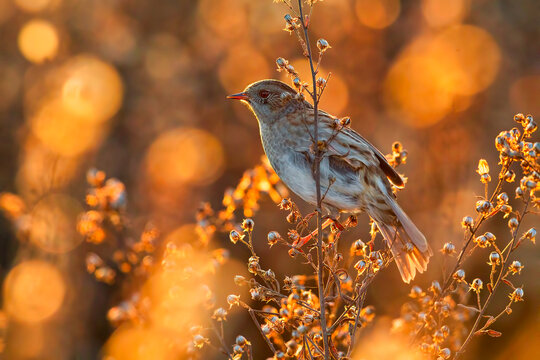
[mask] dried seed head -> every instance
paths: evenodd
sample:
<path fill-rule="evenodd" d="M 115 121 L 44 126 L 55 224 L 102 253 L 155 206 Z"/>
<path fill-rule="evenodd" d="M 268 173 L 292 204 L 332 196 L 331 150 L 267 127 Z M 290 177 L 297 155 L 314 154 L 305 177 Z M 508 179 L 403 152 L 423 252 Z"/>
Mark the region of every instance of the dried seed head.
<path fill-rule="evenodd" d="M 515 173 L 513 170 L 509 170 L 503 175 L 503 179 L 507 182 L 511 183 L 511 182 L 515 181 L 516 174 Z"/>
<path fill-rule="evenodd" d="M 444 348 L 440 350 L 438 356 L 444 360 L 449 359 L 451 355 L 451 350 L 448 348 Z"/>
<path fill-rule="evenodd" d="M 281 57 L 280 57 L 276 59 L 276 63 L 278 67 L 278 71 L 284 70 L 287 65 L 288 65 L 288 61 L 285 59 Z"/>
<path fill-rule="evenodd" d="M 474 222 L 473 218 L 469 216 L 465 216 L 462 220 L 461 224 L 463 228 L 470 229 L 474 226 Z"/>
<path fill-rule="evenodd" d="M 458 281 L 464 281 L 466 275 L 464 270 L 463 269 L 459 269 L 453 274 L 453 278 Z"/>
<path fill-rule="evenodd" d="M 365 256 L 366 254 L 366 245 L 362 240 L 358 239 L 351 245 L 350 251 L 351 255 L 361 256 Z"/>
<path fill-rule="evenodd" d="M 496 238 L 494 234 L 490 232 L 486 232 L 484 235 L 489 243 L 492 244 L 495 242 Z"/>
<path fill-rule="evenodd" d="M 250 294 L 252 299 L 256 301 L 264 301 L 264 297 L 263 295 L 258 288 L 253 288 L 251 289 L 250 290 Z"/>
<path fill-rule="evenodd" d="M 415 286 L 412 287 L 410 292 L 409 295 L 412 298 L 418 298 L 424 295 L 424 293 L 420 287 L 415 285 Z"/>
<path fill-rule="evenodd" d="M 322 53 L 326 51 L 327 49 L 331 48 L 327 40 L 320 38 L 317 42 L 317 46 L 320 52 Z"/>
<path fill-rule="evenodd" d="M 497 197 L 498 203 L 502 205 L 503 204 L 508 204 L 509 198 L 506 192 L 501 192 Z"/>
<path fill-rule="evenodd" d="M 299 249 L 298 251 L 296 248 L 292 248 L 288 250 L 288 253 L 291 258 L 295 258 L 299 253 Z"/>
<path fill-rule="evenodd" d="M 476 211 L 481 214 L 485 216 L 486 215 L 493 210 L 493 206 L 490 201 L 484 200 L 480 200 L 476 202 Z"/>
<path fill-rule="evenodd" d="M 481 181 L 484 183 L 486 183 L 490 181 L 491 179 L 489 175 L 489 166 L 486 160 L 484 159 L 480 159 L 478 166 L 477 172 L 481 177 Z"/>
<path fill-rule="evenodd" d="M 244 351 L 242 347 L 240 345 L 236 344 L 234 345 L 233 346 L 233 352 L 235 355 L 239 355 L 243 353 Z"/>
<path fill-rule="evenodd" d="M 528 239 L 532 242 L 535 243 L 535 238 L 537 233 L 535 227 L 531 228 L 521 237 L 524 239 Z"/>
<path fill-rule="evenodd" d="M 194 336 L 192 341 L 194 346 L 199 349 L 203 347 L 204 345 L 209 343 L 209 339 L 208 339 L 203 336 L 199 334 L 198 334 Z"/>
<path fill-rule="evenodd" d="M 500 257 L 499 253 L 495 252 L 491 252 L 489 256 L 489 260 L 488 264 L 492 266 L 495 266 L 500 264 Z"/>
<path fill-rule="evenodd" d="M 300 90 L 302 87 L 302 82 L 300 78 L 299 77 L 295 77 L 292 81 L 294 86 L 297 90 Z"/>
<path fill-rule="evenodd" d="M 248 218 L 246 219 L 244 219 L 242 223 L 242 227 L 244 230 L 245 231 L 250 232 L 253 230 L 254 226 L 254 222 L 252 219 Z"/>
<path fill-rule="evenodd" d="M 525 116 L 521 113 L 519 113 L 514 115 L 514 121 L 518 123 L 523 123 L 525 120 Z"/>
<path fill-rule="evenodd" d="M 248 282 L 245 277 L 240 275 L 236 275 L 234 278 L 234 281 L 237 286 L 242 286 L 247 284 Z"/>
<path fill-rule="evenodd" d="M 286 14 L 284 17 L 285 21 L 289 24 L 293 24 L 294 23 L 294 19 L 293 18 L 290 14 Z"/>
<path fill-rule="evenodd" d="M 240 303 L 240 295 L 234 295 L 232 294 L 227 296 L 227 303 L 229 304 L 230 308 L 235 305 L 239 305 Z"/>
<path fill-rule="evenodd" d="M 288 211 L 289 210 L 292 208 L 292 201 L 288 198 L 284 198 L 280 203 L 279 205 L 278 205 L 280 209 Z"/>
<path fill-rule="evenodd" d="M 478 247 L 483 248 L 484 248 L 488 247 L 490 243 L 489 243 L 488 239 L 485 235 L 481 235 L 481 236 L 476 237 L 474 241 Z"/>
<path fill-rule="evenodd" d="M 354 267 L 358 272 L 359 276 L 360 275 L 366 270 L 367 266 L 367 265 L 366 261 L 362 260 L 359 260 L 354 266 Z"/>
<path fill-rule="evenodd" d="M 470 285 L 470 290 L 472 290 L 476 292 L 477 293 L 479 293 L 483 287 L 483 283 L 481 279 L 477 278 L 475 278 Z"/>
<path fill-rule="evenodd" d="M 513 275 L 518 274 L 520 274 L 524 266 L 522 265 L 520 261 L 515 260 L 509 266 L 509 270 Z"/>
<path fill-rule="evenodd" d="M 384 266 L 384 262 L 383 260 L 379 258 L 380 259 L 376 259 L 375 262 L 372 263 L 373 272 L 377 272 L 378 271 Z"/>
<path fill-rule="evenodd" d="M 298 216 L 296 212 L 294 211 L 292 211 L 292 212 L 288 214 L 287 218 L 286 218 L 289 223 L 291 224 L 295 224 L 298 220 Z"/>
<path fill-rule="evenodd" d="M 437 281 L 433 281 L 429 289 L 434 295 L 437 295 L 441 293 L 442 289 L 440 283 Z"/>
<path fill-rule="evenodd" d="M 455 245 L 452 243 L 450 242 L 448 242 L 444 244 L 442 250 L 441 250 L 443 254 L 447 255 L 451 255 L 451 254 L 455 253 Z"/>
<path fill-rule="evenodd" d="M 520 222 L 516 219 L 518 218 L 511 218 L 508 222 L 508 227 L 513 231 L 518 227 L 519 223 Z"/>
<path fill-rule="evenodd" d="M 369 255 L 369 260 L 373 262 L 374 262 L 379 259 L 381 259 L 381 255 L 379 251 L 372 251 Z"/>
<path fill-rule="evenodd" d="M 243 234 L 242 236 L 238 231 L 232 229 L 229 235 L 230 241 L 234 244 L 235 244 L 240 240 L 243 238 Z"/>
<path fill-rule="evenodd" d="M 268 233 L 268 244 L 271 246 L 275 245 L 281 237 L 281 235 L 276 231 L 272 231 Z"/>
<path fill-rule="evenodd" d="M 501 205 L 500 207 L 500 211 L 505 214 L 504 217 L 505 218 L 509 216 L 512 212 L 512 207 L 509 205 Z"/>
<path fill-rule="evenodd" d="M 510 295 L 510 299 L 515 302 L 522 301 L 523 301 L 524 292 L 522 288 L 518 287 Z"/>
<path fill-rule="evenodd" d="M 322 77 L 318 77 L 316 81 L 316 83 L 317 87 L 322 88 L 324 88 L 326 85 L 327 81 L 326 79 Z"/>
<path fill-rule="evenodd" d="M 403 147 L 401 143 L 398 141 L 397 141 L 392 144 L 392 152 L 394 153 L 398 153 L 398 154 L 402 152 L 403 151 Z"/>
<path fill-rule="evenodd" d="M 228 313 L 227 312 L 225 309 L 220 307 L 214 311 L 212 318 L 216 320 L 217 321 L 225 321 Z"/>
<path fill-rule="evenodd" d="M 434 332 L 433 337 L 433 341 L 437 344 L 439 344 L 443 342 L 445 337 L 444 336 L 441 330 L 438 330 Z"/>

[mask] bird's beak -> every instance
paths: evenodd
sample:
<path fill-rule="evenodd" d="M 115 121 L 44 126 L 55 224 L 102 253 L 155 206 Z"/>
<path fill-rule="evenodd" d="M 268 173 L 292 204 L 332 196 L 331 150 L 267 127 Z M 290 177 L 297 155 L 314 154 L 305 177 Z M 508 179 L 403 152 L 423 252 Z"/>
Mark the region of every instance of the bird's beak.
<path fill-rule="evenodd" d="M 247 100 L 248 100 L 248 96 L 246 92 L 242 92 L 240 93 L 229 95 L 228 94 L 227 99 Z"/>

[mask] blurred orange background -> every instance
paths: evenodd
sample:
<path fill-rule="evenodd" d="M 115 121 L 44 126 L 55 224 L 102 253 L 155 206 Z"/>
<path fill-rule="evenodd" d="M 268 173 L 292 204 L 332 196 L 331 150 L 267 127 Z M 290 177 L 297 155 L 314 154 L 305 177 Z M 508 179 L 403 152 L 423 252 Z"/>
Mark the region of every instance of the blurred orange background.
<path fill-rule="evenodd" d="M 126 183 L 128 207 L 136 228 L 150 218 L 165 238 L 181 244 L 194 235 L 194 213 L 202 200 L 219 208 L 225 189 L 235 185 L 245 169 L 258 165 L 262 153 L 256 120 L 243 105 L 226 101 L 225 96 L 242 90 L 249 83 L 264 78 L 284 78 L 273 63 L 278 56 L 288 59 L 307 81 L 308 67 L 295 38 L 283 30 L 286 8 L 269 0 L 160 0 L 103 1 L 89 0 L 0 0 L 0 192 L 17 193 L 22 201 L 3 198 L 18 216 L 14 224 L 6 214 L 0 216 L 0 276 L 4 283 L 0 321 L 0 359 L 94 359 L 103 355 L 102 348 L 109 337 L 109 359 L 170 359 L 168 338 L 148 329 L 124 328 L 115 331 L 106 318 L 107 311 L 133 292 L 131 285 L 97 283 L 86 271 L 85 256 L 89 246 L 76 231 L 77 216 L 85 209 L 86 169 L 96 167 Z M 500 131 L 511 127 L 514 112 L 540 115 L 539 27 L 537 21 L 540 6 L 537 0 L 327 0 L 317 3 L 311 23 L 312 39 L 324 37 L 332 46 L 323 59 L 322 74 L 332 74 L 320 107 L 338 116 L 351 116 L 352 126 L 387 154 L 393 141 L 400 140 L 410 155 L 402 171 L 409 177 L 407 188 L 399 194 L 400 202 L 437 250 L 446 240 L 461 244 L 460 219 L 474 212 L 475 196 L 484 193 L 475 171 L 479 157 L 486 158 L 494 170 L 497 160 L 492 141 Z M 538 338 L 540 288 L 534 274 L 539 270 L 539 257 L 528 249 L 517 255 L 526 266 L 520 281 L 525 285 L 526 299 L 496 325 L 505 334 L 499 339 L 480 338 L 475 340 L 464 358 L 531 359 L 540 349 L 531 339 Z M 269 230 L 287 231 L 286 222 L 271 200 L 264 198 L 256 218 L 255 239 L 257 250 L 280 278 L 303 269 L 281 249 L 267 247 L 265 239 Z M 366 302 L 375 306 L 382 322 L 399 315 L 399 307 L 406 299 L 409 288 L 401 283 L 396 270 L 388 269 L 373 285 Z M 231 245 L 226 234 L 215 235 L 212 248 L 229 247 L 232 259 L 211 279 L 219 304 L 227 294 L 242 292 L 233 283 L 234 274 L 245 274 L 246 252 Z M 263 345 L 248 317 L 236 310 L 230 315 L 228 342 L 243 330 L 255 344 Z M 376 349 L 387 341 L 378 326 L 366 335 L 367 358 L 396 359 L 395 354 L 377 354 Z M 171 290 L 169 280 L 157 274 L 142 289 L 155 297 Z M 163 320 L 168 304 L 151 309 L 161 330 L 185 340 L 178 328 Z M 441 275 L 442 260 L 436 256 L 427 275 L 420 276 L 417 282 L 426 284 Z M 365 215 L 348 240 L 367 237 L 368 227 Z M 485 276 L 490 271 L 481 257 L 468 267 Z M 191 304 L 182 303 L 182 309 L 168 322 L 182 323 Z M 126 348 L 143 341 L 147 347 L 125 354 Z M 502 308 L 507 301 L 503 294 L 492 308 Z M 501 223 L 492 230 L 506 236 L 505 224 Z"/>

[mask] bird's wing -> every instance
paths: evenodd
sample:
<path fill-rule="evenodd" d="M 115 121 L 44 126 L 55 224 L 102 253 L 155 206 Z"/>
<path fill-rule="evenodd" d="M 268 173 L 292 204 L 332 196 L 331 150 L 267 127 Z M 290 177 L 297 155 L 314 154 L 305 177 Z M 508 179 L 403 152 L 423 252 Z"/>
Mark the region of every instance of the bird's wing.
<path fill-rule="evenodd" d="M 385 157 L 379 150 L 363 137 L 354 130 L 348 127 L 341 128 L 338 132 L 335 125 L 334 118 L 326 113 L 321 111 L 320 116 L 320 133 L 322 138 L 329 139 L 333 137 L 329 144 L 328 149 L 331 155 L 339 156 L 353 167 L 357 168 L 361 166 L 377 166 L 383 171 L 392 184 L 398 187 L 404 187 L 403 179 L 388 162 Z"/>

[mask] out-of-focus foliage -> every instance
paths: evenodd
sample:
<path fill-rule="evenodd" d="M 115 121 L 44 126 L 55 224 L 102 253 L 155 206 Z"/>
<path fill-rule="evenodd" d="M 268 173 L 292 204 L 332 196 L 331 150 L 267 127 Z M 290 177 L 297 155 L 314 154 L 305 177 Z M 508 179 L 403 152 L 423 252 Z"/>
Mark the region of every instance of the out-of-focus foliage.
<path fill-rule="evenodd" d="M 104 253 L 110 257 L 107 267 L 103 256 L 87 258 L 102 235 L 94 226 L 97 214 L 92 212 L 81 226 L 86 190 L 86 169 L 97 166 L 126 184 L 110 183 L 107 192 L 86 200 L 89 205 L 103 196 L 117 208 L 99 208 L 100 216 L 108 218 L 110 230 L 126 219 L 115 217 L 111 210 L 124 211 L 121 194 L 129 193 L 129 233 L 118 236 L 132 245 L 148 239 L 149 221 L 162 233 L 153 251 L 157 263 L 172 253 L 193 262 L 192 272 L 210 273 L 212 260 L 193 256 L 186 244 L 197 241 L 194 213 L 202 200 L 219 206 L 226 188 L 234 186 L 245 170 L 259 163 L 262 152 L 255 119 L 242 105 L 227 103 L 224 97 L 261 78 L 286 76 L 275 71 L 274 58 L 284 55 L 306 79 L 309 69 L 283 26 L 283 9 L 269 0 L 130 1 L 0 0 L 0 187 L 3 216 L 0 220 L 0 275 L 3 281 L 2 311 L 0 315 L 0 348 L 8 359 L 41 359 L 96 358 L 108 338 L 111 351 L 130 349 L 141 358 L 167 358 L 168 338 L 148 329 L 120 327 L 115 333 L 107 319 L 116 320 L 114 309 L 133 313 L 132 304 L 147 305 L 129 296 L 144 283 L 143 293 L 155 297 L 149 312 L 161 330 L 173 335 L 193 302 L 206 301 L 204 287 L 199 286 L 188 303 L 182 300 L 193 284 L 188 281 L 174 288 L 175 277 L 157 272 L 144 280 L 125 281 L 122 269 L 150 265 L 142 255 Z M 412 156 L 405 169 L 410 182 L 399 200 L 435 248 L 441 248 L 446 241 L 461 241 L 460 218 L 474 211 L 470 199 L 485 192 L 477 180 L 477 159 L 483 157 L 492 165 L 498 161 L 491 142 L 515 112 L 539 114 L 540 76 L 536 62 L 539 1 L 470 0 L 326 0 L 318 3 L 312 20 L 314 33 L 326 37 L 334 49 L 326 54 L 322 75 L 332 73 L 320 107 L 334 114 L 351 116 L 353 127 L 378 146 L 386 149 L 399 138 Z M 503 359 L 511 356 L 528 360 L 539 346 L 526 340 L 539 331 L 536 309 L 540 296 L 535 274 L 539 262 L 532 251 L 523 253 L 522 282 L 534 285 L 527 292 L 527 301 L 515 307 L 510 322 L 503 318 L 497 323 L 504 336 L 495 342 L 479 338 L 465 355 L 471 360 L 483 356 Z M 379 314 L 396 317 L 409 289 L 400 284 L 398 273 L 389 269 L 373 284 L 367 302 L 376 306 Z M 231 248 L 231 260 L 211 277 L 218 302 L 238 290 L 229 274 L 248 272 L 238 259 L 246 254 L 239 247 Z M 286 233 L 287 225 L 268 199 L 263 197 L 254 236 L 263 240 L 270 229 Z M 253 244 L 279 279 L 298 265 L 262 243 Z M 376 349 L 388 347 L 387 338 L 378 324 L 366 338 L 370 356 L 385 356 Z M 252 324 L 232 310 L 228 317 L 231 336 Z M 465 271 L 489 276 L 483 259 Z M 209 238 L 211 249 L 228 246 L 228 237 Z M 441 269 L 433 265 L 421 281 L 437 277 Z M 172 241 L 181 249 L 179 254 L 159 246 Z M 114 286 L 107 270 L 116 265 Z M 356 230 L 358 237 L 367 237 L 368 228 Z M 143 350 L 131 348 L 137 342 L 146 344 Z M 89 243 L 83 224 L 94 237 Z M 88 275 L 88 266 L 98 266 Z"/>

